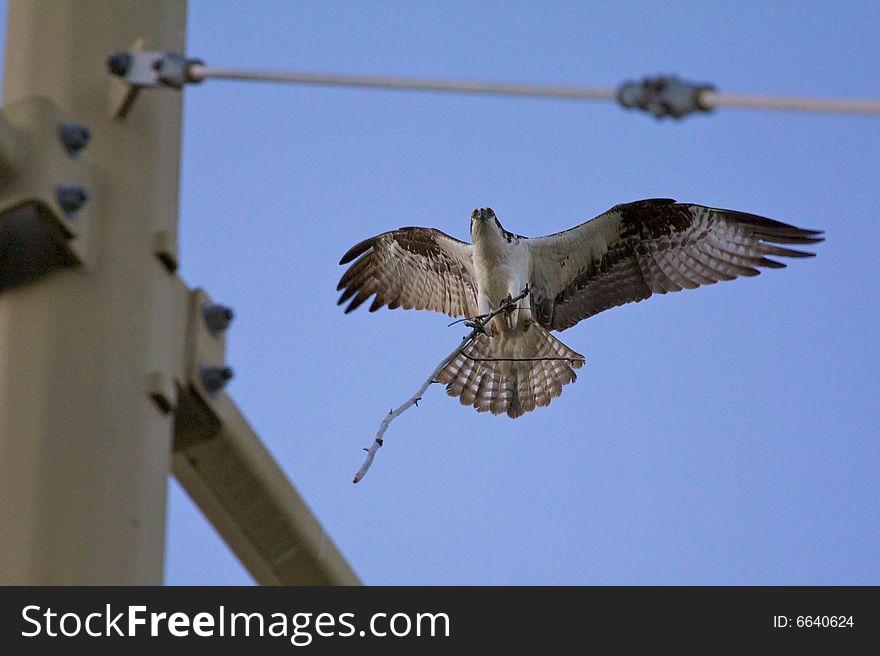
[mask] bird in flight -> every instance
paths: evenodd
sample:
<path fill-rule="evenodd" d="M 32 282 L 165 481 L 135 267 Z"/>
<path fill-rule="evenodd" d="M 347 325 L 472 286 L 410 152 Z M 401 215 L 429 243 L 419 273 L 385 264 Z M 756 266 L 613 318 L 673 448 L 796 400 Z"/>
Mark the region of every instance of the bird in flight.
<path fill-rule="evenodd" d="M 351 264 L 338 283 L 339 304 L 347 303 L 347 314 L 373 297 L 370 312 L 383 308 L 426 309 L 468 319 L 485 316 L 508 301 L 507 309 L 493 317 L 471 345 L 447 363 L 436 379 L 447 386 L 447 393 L 480 412 L 504 413 L 513 418 L 550 403 L 575 376 L 585 359 L 552 335 L 606 309 L 666 293 L 759 274 L 759 267 L 782 268 L 786 265 L 770 257 L 804 258 L 815 254 L 787 247 L 823 241 L 822 231 L 804 229 L 748 213 L 677 202 L 671 199 L 650 199 L 621 204 L 576 227 L 544 237 L 528 238 L 506 231 L 491 208 L 475 209 L 471 216 L 471 245 L 433 228 L 408 227 L 386 232 L 356 244 L 341 258 L 340 265 Z M 528 294 L 515 303 L 508 303 L 528 288 Z"/>

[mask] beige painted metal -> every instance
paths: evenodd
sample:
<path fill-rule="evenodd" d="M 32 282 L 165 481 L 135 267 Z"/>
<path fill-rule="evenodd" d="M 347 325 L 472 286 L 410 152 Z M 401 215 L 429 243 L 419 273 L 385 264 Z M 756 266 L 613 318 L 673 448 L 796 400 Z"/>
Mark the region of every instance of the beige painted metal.
<path fill-rule="evenodd" d="M 215 433 L 205 437 L 211 423 L 199 418 L 196 431 L 181 429 L 178 433 L 178 446 L 173 459 L 173 471 L 175 476 L 256 581 L 264 585 L 360 585 L 359 579 L 234 404 L 223 395 L 217 403 L 220 414 Z M 185 414 L 193 410 L 182 397 L 178 417 L 186 424 Z"/>
<path fill-rule="evenodd" d="M 88 203 L 71 216 L 67 215 L 59 203 L 56 186 L 60 184 L 93 189 L 92 166 L 87 157 L 74 157 L 68 153 L 59 137 L 59 123 L 71 123 L 48 98 L 32 96 L 3 106 L 0 116 L 0 213 L 15 210 L 36 212 L 74 263 L 91 265 L 94 248 L 91 237 L 95 230 Z M 6 286 L 0 278 L 0 291 Z"/>
<path fill-rule="evenodd" d="M 3 99 L 7 104 L 34 96 L 48 97 L 69 119 L 88 124 L 94 136 L 86 154 L 95 169 L 88 212 L 96 240 L 95 260 L 87 266 L 60 270 L 33 283 L 0 294 L 0 584 L 159 584 L 162 578 L 167 477 L 170 464 L 173 414 L 162 411 L 147 392 L 153 373 L 175 371 L 183 351 L 173 343 L 175 277 L 153 252 L 157 240 L 176 234 L 181 106 L 180 92 L 165 89 L 142 95 L 125 120 L 112 120 L 107 112 L 108 78 L 105 65 L 107 54 L 142 38 L 152 47 L 184 52 L 185 2 L 176 0 L 10 0 Z"/>
<path fill-rule="evenodd" d="M 325 531 L 231 399 L 222 391 L 213 393 L 203 385 L 200 371 L 204 365 L 219 366 L 225 364 L 225 335 L 211 333 L 205 322 L 203 308 L 213 302 L 206 293 L 198 289 L 190 292 L 183 383 L 177 395 L 173 471 L 177 479 L 256 581 L 265 585 L 359 585 L 360 581 Z"/>
<path fill-rule="evenodd" d="M 0 584 L 153 584 L 161 582 L 167 477 L 173 456 L 173 473 L 259 584 L 357 585 L 360 581 L 226 393 L 212 393 L 201 384 L 201 366 L 224 364 L 225 338 L 206 329 L 201 308 L 211 300 L 200 290 L 190 291 L 174 273 L 177 259 L 177 208 L 181 105 L 179 91 L 153 90 L 139 95 L 123 119 L 112 119 L 108 101 L 120 93 L 118 80 L 107 78 L 105 55 L 133 43 L 183 53 L 185 3 L 173 0 L 11 0 L 3 101 L 21 107 L 39 156 L 44 148 L 58 148 L 44 126 L 46 97 L 70 120 L 88 124 L 94 136 L 87 152 L 89 183 L 90 203 L 68 227 L 69 236 L 89 235 L 88 257 L 79 257 L 79 266 L 58 271 L 0 295 Z M 44 198 L 56 182 L 50 179 L 24 184 L 39 169 L 49 179 L 56 167 L 28 167 L 14 184 L 3 184 L 22 172 L 8 156 L 11 168 L 0 182 L 0 209 L 31 195 L 36 186 Z M 0 154 L 15 154 L 1 138 L 13 128 L 0 130 Z M 36 107 L 43 123 L 32 121 L 27 108 Z"/>

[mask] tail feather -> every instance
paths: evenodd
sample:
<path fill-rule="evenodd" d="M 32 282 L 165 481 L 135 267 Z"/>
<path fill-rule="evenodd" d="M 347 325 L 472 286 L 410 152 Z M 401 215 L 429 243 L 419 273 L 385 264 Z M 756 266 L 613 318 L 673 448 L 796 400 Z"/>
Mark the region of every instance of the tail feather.
<path fill-rule="evenodd" d="M 489 410 L 496 415 L 507 411 L 507 409 L 513 398 L 515 385 L 511 382 L 510 377 L 505 378 L 500 368 L 496 368 L 491 371 L 493 386 L 493 393 L 489 399 Z"/>
<path fill-rule="evenodd" d="M 536 368 L 535 363 L 530 362 L 516 368 L 516 376 L 517 386 L 514 392 L 516 397 L 516 407 L 507 409 L 509 414 L 512 412 L 517 416 L 534 410 L 536 406 L 532 384 L 532 377 Z"/>
<path fill-rule="evenodd" d="M 480 386 L 477 392 L 474 406 L 478 412 L 486 412 L 490 410 L 493 397 L 493 377 L 492 372 L 486 372 L 483 376 L 480 382 Z"/>
<path fill-rule="evenodd" d="M 461 403 L 465 405 L 473 405 L 477 397 L 481 381 L 484 376 L 484 372 L 481 368 L 473 367 L 468 374 L 467 379 L 460 397 Z"/>
<path fill-rule="evenodd" d="M 550 390 L 547 379 L 548 374 L 546 361 L 538 361 L 534 372 L 536 384 L 533 387 L 536 405 L 538 407 L 544 407 L 549 405 L 551 398 L 549 394 Z"/>
<path fill-rule="evenodd" d="M 505 413 L 515 418 L 538 407 L 544 407 L 562 393 L 563 386 L 576 380 L 574 369 L 583 366 L 583 356 L 569 348 L 540 326 L 533 323 L 526 327 L 492 336 L 480 334 L 466 350 L 448 363 L 438 376 L 438 381 L 446 385 L 449 396 L 458 397 L 463 405 L 470 405 L 480 412 Z"/>

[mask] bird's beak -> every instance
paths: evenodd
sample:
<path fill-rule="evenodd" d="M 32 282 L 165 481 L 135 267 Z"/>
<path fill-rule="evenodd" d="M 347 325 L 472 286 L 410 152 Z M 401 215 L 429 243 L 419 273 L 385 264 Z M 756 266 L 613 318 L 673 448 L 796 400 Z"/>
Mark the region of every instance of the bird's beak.
<path fill-rule="evenodd" d="M 487 219 L 488 218 L 488 214 L 485 208 L 481 208 L 479 211 L 479 218 L 483 220 Z"/>

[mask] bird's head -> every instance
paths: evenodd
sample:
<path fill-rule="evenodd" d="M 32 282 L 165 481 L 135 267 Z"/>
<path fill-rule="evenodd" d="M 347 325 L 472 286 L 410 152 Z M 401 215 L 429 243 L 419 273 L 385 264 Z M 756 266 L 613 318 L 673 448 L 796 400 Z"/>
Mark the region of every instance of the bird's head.
<path fill-rule="evenodd" d="M 494 212 L 491 208 L 477 208 L 472 212 L 471 219 L 471 231 L 472 237 L 476 230 L 483 232 L 486 230 L 502 232 L 503 228 Z"/>

